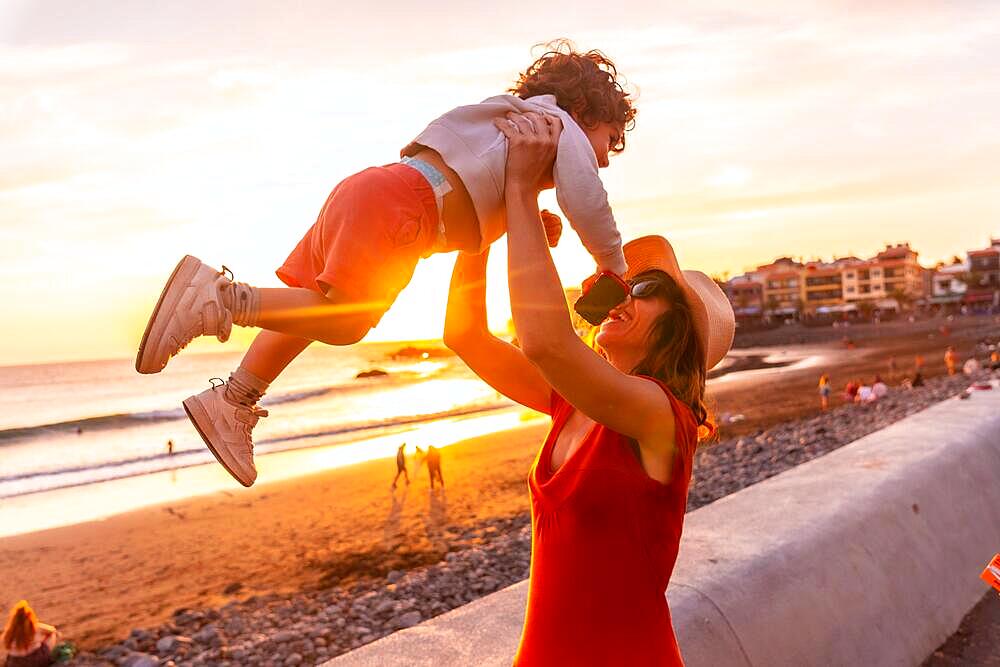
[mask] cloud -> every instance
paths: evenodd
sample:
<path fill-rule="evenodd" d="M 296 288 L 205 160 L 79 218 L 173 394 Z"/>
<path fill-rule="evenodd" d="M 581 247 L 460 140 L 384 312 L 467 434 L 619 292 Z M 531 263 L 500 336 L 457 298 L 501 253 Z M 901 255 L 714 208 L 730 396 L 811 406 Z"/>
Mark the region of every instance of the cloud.
<path fill-rule="evenodd" d="M 36 186 L 53 183 L 65 180 L 79 173 L 79 171 L 62 165 L 52 165 L 45 163 L 36 163 L 19 167 L 15 169 L 0 169 L 0 195 Z"/>
<path fill-rule="evenodd" d="M 935 167 L 886 174 L 882 177 L 862 180 L 844 181 L 820 187 L 754 194 L 720 194 L 716 192 L 689 192 L 668 196 L 620 201 L 615 202 L 615 210 L 654 210 L 667 215 L 701 217 L 739 214 L 760 216 L 764 212 L 813 207 L 825 207 L 849 204 L 856 205 L 879 200 L 915 197 L 931 197 L 938 194 L 990 188 L 994 185 L 985 177 L 970 179 L 968 173 L 957 168 L 949 175 L 945 175 Z M 1000 155 L 1000 146 L 995 154 Z"/>
<path fill-rule="evenodd" d="M 89 74 L 104 69 L 125 64 L 129 58 L 129 50 L 121 44 L 99 43 L 84 43 L 53 46 L 22 46 L 16 47 L 0 44 L 0 79 L 11 81 L 36 83 L 54 78 L 62 79 Z"/>

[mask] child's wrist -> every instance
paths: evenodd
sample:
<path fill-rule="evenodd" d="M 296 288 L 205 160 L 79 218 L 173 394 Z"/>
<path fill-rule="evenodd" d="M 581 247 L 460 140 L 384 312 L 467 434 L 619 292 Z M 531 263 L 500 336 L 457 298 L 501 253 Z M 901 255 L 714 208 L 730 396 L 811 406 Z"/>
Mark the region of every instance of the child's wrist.
<path fill-rule="evenodd" d="M 627 264 L 621 261 L 606 260 L 598 261 L 598 266 L 597 273 L 606 272 L 612 273 L 623 279 L 627 275 L 628 269 Z"/>
<path fill-rule="evenodd" d="M 505 178 L 505 196 L 509 197 L 513 195 L 537 197 L 537 194 L 540 190 L 537 185 L 519 174 L 507 174 Z"/>
<path fill-rule="evenodd" d="M 505 202 L 508 209 L 528 207 L 534 207 L 537 211 L 537 192 L 532 191 L 532 189 L 523 183 L 508 183 L 505 192 Z"/>

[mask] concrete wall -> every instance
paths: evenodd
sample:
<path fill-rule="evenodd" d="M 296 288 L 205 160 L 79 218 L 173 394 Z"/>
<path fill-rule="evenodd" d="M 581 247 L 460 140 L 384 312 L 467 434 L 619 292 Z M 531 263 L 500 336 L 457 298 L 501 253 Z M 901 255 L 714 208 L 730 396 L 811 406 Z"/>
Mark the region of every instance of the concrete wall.
<path fill-rule="evenodd" d="M 968 400 L 948 400 L 836 451 L 688 514 L 678 561 L 667 595 L 682 651 L 689 667 L 751 666 L 918 665 L 949 636 L 987 588 L 977 576 L 991 556 L 1000 549 L 1000 390 L 976 393 Z M 331 667 L 387 665 L 509 665 L 519 639 L 527 584 L 522 582 L 415 627 L 394 634 L 326 663 Z"/>

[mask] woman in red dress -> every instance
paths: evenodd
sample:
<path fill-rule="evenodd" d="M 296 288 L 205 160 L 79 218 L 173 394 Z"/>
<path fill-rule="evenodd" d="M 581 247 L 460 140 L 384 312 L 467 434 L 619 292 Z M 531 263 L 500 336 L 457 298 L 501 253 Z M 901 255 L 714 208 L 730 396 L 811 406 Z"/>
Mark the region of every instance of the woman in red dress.
<path fill-rule="evenodd" d="M 546 244 L 558 237 L 558 223 L 552 217 L 541 218 L 537 205 L 538 191 L 552 186 L 551 165 L 559 130 L 558 121 L 527 114 L 497 124 L 509 140 L 505 193 L 508 231 L 508 276 L 512 311 L 520 349 L 492 336 L 487 327 L 485 300 L 486 255 L 460 255 L 453 274 L 444 339 L 480 377 L 513 400 L 552 416 L 552 428 L 529 473 L 533 534 L 531 569 L 526 617 L 515 665 L 683 665 L 664 594 L 677 556 L 694 453 L 700 429 L 712 431 L 703 399 L 706 373 L 728 353 L 734 330 L 733 308 L 715 282 L 700 272 L 680 270 L 670 244 L 661 236 L 642 237 L 625 245 L 629 296 L 611 311 L 596 334 L 596 352 L 581 341 L 570 323 L 565 296 Z"/>

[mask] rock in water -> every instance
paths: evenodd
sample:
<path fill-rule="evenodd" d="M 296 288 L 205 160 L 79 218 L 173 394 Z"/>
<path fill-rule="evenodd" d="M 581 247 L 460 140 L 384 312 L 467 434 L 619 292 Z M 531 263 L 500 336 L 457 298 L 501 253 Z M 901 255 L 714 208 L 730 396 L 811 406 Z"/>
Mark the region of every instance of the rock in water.
<path fill-rule="evenodd" d="M 356 379 L 361 379 L 386 376 L 390 373 L 384 370 L 375 368 L 376 369 L 372 369 L 360 372 L 356 375 Z"/>

